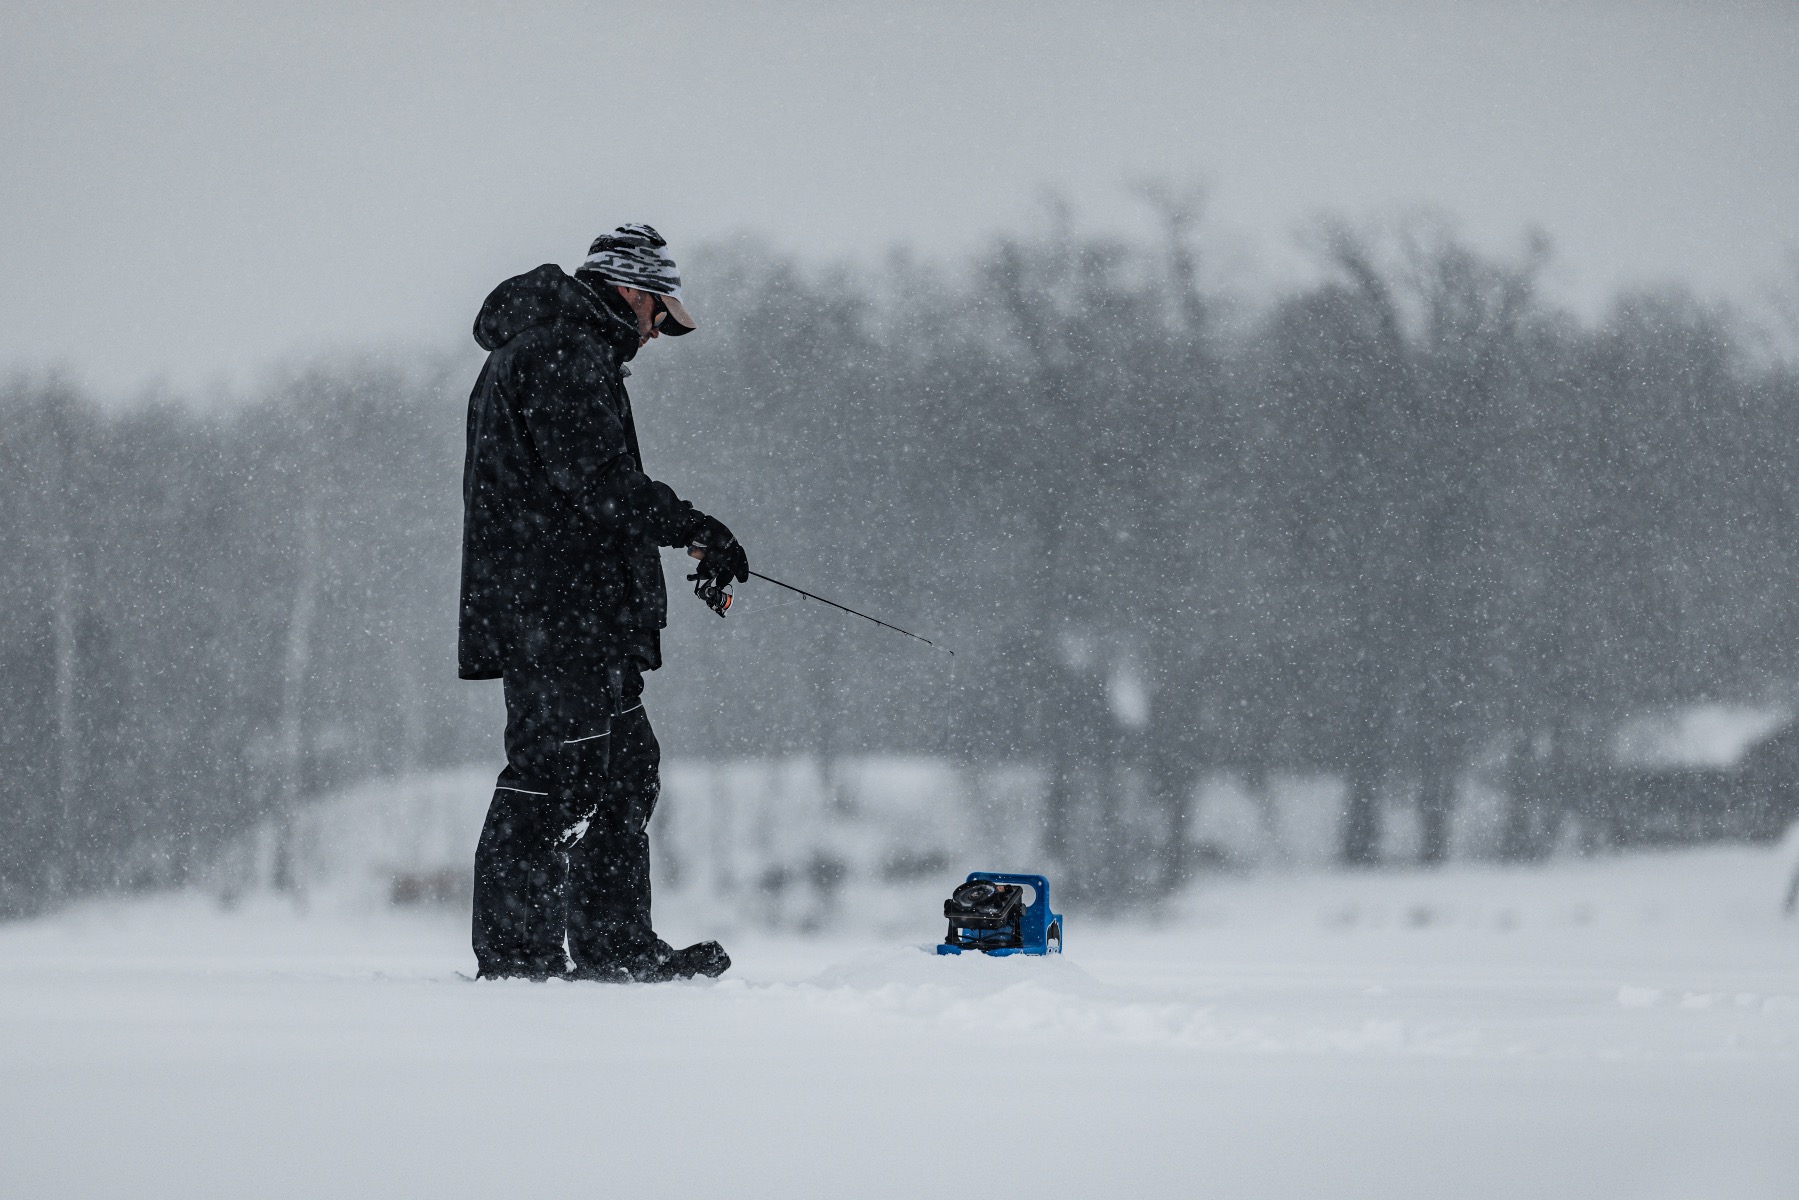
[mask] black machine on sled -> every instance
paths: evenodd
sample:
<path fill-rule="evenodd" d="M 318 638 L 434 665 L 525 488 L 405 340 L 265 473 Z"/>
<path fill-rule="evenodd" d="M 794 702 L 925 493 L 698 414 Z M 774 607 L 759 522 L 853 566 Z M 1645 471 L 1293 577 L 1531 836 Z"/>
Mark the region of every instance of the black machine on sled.
<path fill-rule="evenodd" d="M 991 956 L 1061 954 L 1064 917 L 1050 910 L 1049 885 L 1045 876 L 978 871 L 970 873 L 943 906 L 949 925 L 945 941 L 936 948 L 939 955 L 961 954 L 964 950 L 978 950 Z"/>

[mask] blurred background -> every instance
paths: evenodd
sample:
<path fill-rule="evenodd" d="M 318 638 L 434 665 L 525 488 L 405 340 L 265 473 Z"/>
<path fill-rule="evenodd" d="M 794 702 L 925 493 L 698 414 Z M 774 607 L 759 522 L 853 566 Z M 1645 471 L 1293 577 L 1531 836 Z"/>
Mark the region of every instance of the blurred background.
<path fill-rule="evenodd" d="M 648 348 L 630 380 L 649 472 L 732 524 L 758 568 L 953 647 L 952 657 L 752 580 L 722 623 L 673 583 L 667 663 L 647 694 L 666 757 L 658 894 L 777 927 L 807 929 L 978 868 L 1045 869 L 1089 911 L 1146 912 L 1202 874 L 1299 864 L 1374 867 L 1776 838 L 1799 814 L 1799 422 L 1799 20 L 1789 6 L 995 6 L 973 14 L 931 5 L 735 9 L 297 7 L 278 16 L 197 5 L 83 5 L 9 13 L 0 150 L 0 370 L 0 916 L 24 916 L 90 893 L 203 886 L 225 897 L 350 886 L 385 904 L 461 904 L 504 721 L 498 685 L 454 679 L 464 404 L 481 359 L 465 332 L 488 288 L 547 259 L 572 268 L 595 232 L 647 219 L 671 238 L 703 335 Z"/>

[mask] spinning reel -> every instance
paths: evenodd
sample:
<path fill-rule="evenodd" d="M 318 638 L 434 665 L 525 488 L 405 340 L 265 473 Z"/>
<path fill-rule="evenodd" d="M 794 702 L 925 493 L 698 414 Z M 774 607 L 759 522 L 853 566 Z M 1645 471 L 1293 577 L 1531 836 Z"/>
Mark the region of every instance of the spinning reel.
<path fill-rule="evenodd" d="M 704 562 L 705 550 L 703 546 L 689 546 L 689 557 L 701 560 L 694 573 L 687 576 L 687 580 L 694 583 L 694 594 L 709 608 L 723 619 L 733 602 L 729 576 L 719 577 L 708 572 Z"/>
<path fill-rule="evenodd" d="M 713 611 L 722 618 L 731 607 L 733 600 L 730 584 L 697 572 L 686 577 L 694 583 L 694 594 L 699 598 Z"/>

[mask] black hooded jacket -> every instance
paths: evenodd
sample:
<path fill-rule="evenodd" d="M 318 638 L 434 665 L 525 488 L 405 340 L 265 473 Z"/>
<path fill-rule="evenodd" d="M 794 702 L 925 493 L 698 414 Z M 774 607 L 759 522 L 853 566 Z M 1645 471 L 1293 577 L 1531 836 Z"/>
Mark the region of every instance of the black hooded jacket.
<path fill-rule="evenodd" d="M 548 264 L 504 282 L 489 295 L 474 325 L 474 337 L 490 353 L 469 399 L 464 485 L 465 504 L 458 673 L 465 679 L 486 679 L 551 663 L 615 663 L 630 658 L 647 670 L 660 666 L 659 631 L 666 623 L 666 589 L 657 547 L 685 545 L 704 517 L 667 486 L 644 475 L 624 376 L 639 344 L 635 317 L 611 288 L 594 288 Z"/>

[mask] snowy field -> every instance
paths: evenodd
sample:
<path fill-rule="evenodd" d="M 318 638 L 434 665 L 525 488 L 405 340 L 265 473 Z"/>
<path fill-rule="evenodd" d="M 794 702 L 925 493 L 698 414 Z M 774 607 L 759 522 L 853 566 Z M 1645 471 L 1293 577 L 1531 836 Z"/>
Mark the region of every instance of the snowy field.
<path fill-rule="evenodd" d="M 202 896 L 100 904 L 0 930 L 0 1193 L 7 1197 L 283 1197 L 638 1196 L 1799 1197 L 1799 924 L 1779 911 L 1795 847 L 1725 848 L 1511 870 L 1461 866 L 1430 874 L 1271 873 L 1204 881 L 1153 924 L 1102 926 L 1073 911 L 1063 960 L 939 959 L 922 952 L 940 923 L 925 905 L 909 938 L 843 929 L 820 939 L 739 932 L 730 944 L 738 965 L 724 980 L 658 987 L 470 982 L 464 919 L 446 910 L 357 909 L 250 897 L 228 912 Z M 660 922 L 674 939 L 714 932 L 678 909 Z"/>

